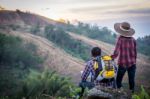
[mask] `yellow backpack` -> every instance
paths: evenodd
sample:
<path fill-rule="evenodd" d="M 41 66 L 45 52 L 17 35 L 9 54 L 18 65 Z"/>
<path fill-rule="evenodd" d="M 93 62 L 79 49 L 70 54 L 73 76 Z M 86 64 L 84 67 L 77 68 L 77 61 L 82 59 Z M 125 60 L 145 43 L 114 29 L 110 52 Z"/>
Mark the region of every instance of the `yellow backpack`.
<path fill-rule="evenodd" d="M 116 77 L 115 76 L 115 68 L 111 57 L 106 55 L 101 57 L 103 58 L 102 59 L 104 63 L 104 65 L 102 69 L 99 73 L 99 76 L 103 76 L 101 77 L 108 79 Z M 98 62 L 94 62 L 94 69 L 96 70 L 98 67 Z"/>

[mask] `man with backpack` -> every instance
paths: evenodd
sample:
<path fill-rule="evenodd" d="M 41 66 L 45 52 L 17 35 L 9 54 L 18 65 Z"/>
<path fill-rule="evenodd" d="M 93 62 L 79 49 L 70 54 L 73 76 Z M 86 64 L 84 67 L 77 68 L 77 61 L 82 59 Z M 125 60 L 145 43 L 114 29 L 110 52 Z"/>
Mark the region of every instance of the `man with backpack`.
<path fill-rule="evenodd" d="M 112 58 L 108 56 L 102 57 L 101 54 L 101 49 L 98 47 L 94 47 L 91 51 L 92 59 L 87 62 L 84 70 L 81 77 L 81 83 L 78 85 L 82 88 L 82 92 L 80 94 L 82 97 L 85 87 L 86 89 L 86 87 L 90 89 L 94 87 L 96 85 L 100 85 L 106 87 L 111 87 L 113 88 L 115 84 L 114 84 L 116 69 L 111 62 L 112 62 L 111 59 Z M 90 75 L 90 81 L 87 81 L 87 80 L 89 77 Z M 105 65 L 109 65 L 107 67 L 107 69 Z M 108 61 L 109 59 L 110 61 Z"/>
<path fill-rule="evenodd" d="M 132 92 L 133 93 L 134 93 L 135 79 L 136 63 L 137 54 L 136 45 L 136 40 L 132 37 L 135 33 L 134 29 L 131 28 L 129 23 L 125 22 L 121 23 L 118 23 L 114 24 L 114 28 L 116 31 L 116 32 L 120 34 L 119 38 L 118 38 L 114 52 L 112 56 L 110 56 L 114 59 L 118 57 L 119 57 L 118 60 L 118 65 L 117 82 L 117 87 L 120 88 L 122 87 L 122 80 L 124 75 L 127 70 L 128 74 L 129 82 L 129 87 Z"/>

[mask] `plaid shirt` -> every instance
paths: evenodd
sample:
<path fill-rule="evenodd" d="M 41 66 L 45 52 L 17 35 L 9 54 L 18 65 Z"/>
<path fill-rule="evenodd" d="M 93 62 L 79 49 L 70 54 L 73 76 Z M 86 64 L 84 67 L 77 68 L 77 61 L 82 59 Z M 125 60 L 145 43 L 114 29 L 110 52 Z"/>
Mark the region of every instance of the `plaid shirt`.
<path fill-rule="evenodd" d="M 94 62 L 91 58 L 91 60 L 87 62 L 84 70 L 81 77 L 82 81 L 82 82 L 86 82 L 87 79 L 90 74 L 91 74 L 92 79 L 91 77 L 92 81 L 94 81 L 94 82 L 96 84 L 94 85 L 99 85 L 107 87 L 113 87 L 114 83 L 114 81 L 106 83 L 101 83 L 100 81 L 96 81 L 95 79 L 95 82 L 94 79 L 95 75 L 95 71 L 93 66 L 94 64 Z"/>
<path fill-rule="evenodd" d="M 119 56 L 118 61 L 118 65 L 126 67 L 126 66 L 129 67 L 133 65 L 134 64 L 136 64 L 137 51 L 136 50 L 136 40 L 132 37 L 126 37 L 120 36 L 118 39 L 117 44 L 116 42 L 116 46 L 114 52 L 112 56 L 113 59 L 117 58 L 117 56 Z"/>
<path fill-rule="evenodd" d="M 90 73 L 92 78 L 90 79 L 94 79 L 95 73 L 95 71 L 93 65 L 94 64 L 93 60 L 91 60 L 87 62 L 84 70 L 81 77 L 82 81 L 86 81 L 89 75 L 90 75 Z"/>

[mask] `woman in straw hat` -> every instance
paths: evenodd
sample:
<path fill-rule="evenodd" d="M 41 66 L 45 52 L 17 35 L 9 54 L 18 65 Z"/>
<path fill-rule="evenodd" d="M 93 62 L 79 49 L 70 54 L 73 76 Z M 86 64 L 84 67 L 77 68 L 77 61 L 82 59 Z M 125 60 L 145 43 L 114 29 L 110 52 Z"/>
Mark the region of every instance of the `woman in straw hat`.
<path fill-rule="evenodd" d="M 136 47 L 136 40 L 132 37 L 135 33 L 135 30 L 131 28 L 129 23 L 127 22 L 121 22 L 123 23 L 118 23 L 114 24 L 114 28 L 116 32 L 120 34 L 119 38 L 118 38 L 114 52 L 112 56 L 113 60 L 114 59 L 118 57 L 118 65 L 117 82 L 117 88 L 121 88 L 122 86 L 122 80 L 124 75 L 127 70 L 128 74 L 129 82 L 129 87 L 132 92 L 134 92 L 135 80 L 136 63 L 137 54 Z"/>

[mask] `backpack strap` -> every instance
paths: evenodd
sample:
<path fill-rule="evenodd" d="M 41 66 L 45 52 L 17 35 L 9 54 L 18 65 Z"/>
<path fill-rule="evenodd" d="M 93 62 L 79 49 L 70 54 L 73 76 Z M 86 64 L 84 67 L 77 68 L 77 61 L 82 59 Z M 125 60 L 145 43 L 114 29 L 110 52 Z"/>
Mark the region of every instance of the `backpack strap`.
<path fill-rule="evenodd" d="M 101 70 L 102 72 L 103 69 L 101 59 L 101 57 L 99 56 L 93 59 L 94 65 L 98 65 L 96 66 L 94 66 L 95 74 L 94 80 L 97 78 Z"/>

